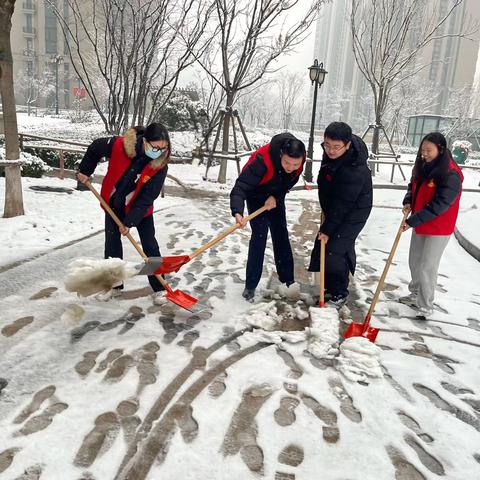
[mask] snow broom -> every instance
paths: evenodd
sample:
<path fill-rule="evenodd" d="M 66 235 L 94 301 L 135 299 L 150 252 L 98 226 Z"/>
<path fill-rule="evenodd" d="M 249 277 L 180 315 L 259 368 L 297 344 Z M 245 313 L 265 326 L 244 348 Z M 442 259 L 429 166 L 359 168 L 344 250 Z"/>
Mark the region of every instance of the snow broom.
<path fill-rule="evenodd" d="M 361 336 L 366 338 L 372 342 L 375 342 L 379 329 L 370 326 L 371 317 L 384 284 L 385 279 L 391 264 L 403 230 L 403 226 L 405 221 L 408 216 L 409 212 L 404 212 L 403 218 L 399 227 L 391 250 L 378 284 L 368 311 L 363 324 L 360 324 L 352 322 L 345 333 L 345 338 L 357 337 Z"/>
<path fill-rule="evenodd" d="M 166 290 L 166 298 L 177 305 L 188 310 L 197 303 L 197 299 L 179 290 L 173 290 L 162 276 L 158 274 L 154 274 Z M 146 256 L 142 249 L 129 232 L 128 232 L 126 236 L 140 255 L 141 255 L 145 263 L 146 268 L 142 268 L 139 273 L 149 275 L 155 273 L 158 267 L 157 260 L 163 260 L 162 257 L 155 257 L 152 259 Z M 119 228 L 125 227 L 124 225 L 108 204 L 93 186 L 90 181 L 86 180 L 85 184 L 87 187 L 95 196 L 98 199 L 105 210 L 113 219 Z M 112 286 L 123 279 L 115 279 L 117 280 L 110 285 Z M 117 261 L 121 259 L 107 259 Z"/>
<path fill-rule="evenodd" d="M 199 248 L 189 255 L 173 256 L 166 256 L 162 257 L 162 261 L 159 267 L 155 272 L 157 274 L 164 274 L 176 272 L 184 265 L 208 249 L 217 244 L 226 237 L 242 226 L 237 223 L 235 225 L 229 228 L 216 237 Z M 268 209 L 265 205 L 255 211 L 243 219 L 247 221 L 247 222 L 253 219 Z"/>

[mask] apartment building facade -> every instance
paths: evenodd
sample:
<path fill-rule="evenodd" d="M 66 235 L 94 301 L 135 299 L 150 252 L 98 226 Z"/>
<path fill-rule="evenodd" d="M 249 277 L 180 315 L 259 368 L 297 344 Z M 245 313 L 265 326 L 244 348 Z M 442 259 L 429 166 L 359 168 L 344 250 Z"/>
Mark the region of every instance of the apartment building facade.
<path fill-rule="evenodd" d="M 11 41 L 13 60 L 15 93 L 17 105 L 29 108 L 46 108 L 55 112 L 58 103 L 60 109 L 71 108 L 75 99 L 85 94 L 85 92 L 76 76 L 69 59 L 67 46 L 59 23 L 52 8 L 43 0 L 24 0 L 16 2 L 12 20 Z M 63 9 L 63 14 L 68 17 L 68 1 L 58 0 L 57 5 Z"/>
<path fill-rule="evenodd" d="M 350 0 L 337 0 L 324 6 L 317 23 L 315 40 L 314 57 L 323 62 L 328 74 L 319 96 L 319 108 L 323 109 L 325 117 L 321 124 L 340 119 L 350 123 L 359 130 L 373 121 L 373 112 L 370 89 L 355 63 L 352 47 Z M 478 31 L 472 38 L 446 37 L 436 39 L 420 52 L 416 64 L 427 66 L 418 73 L 419 83 L 430 82 L 438 93 L 436 100 L 428 109 L 428 113 L 448 115 L 446 110 L 453 90 L 472 87 L 474 83 L 476 63 L 479 52 L 479 36 Z M 457 31 L 470 20 L 480 20 L 480 2 L 476 0 L 465 0 L 441 28 L 441 34 L 449 34 Z M 434 15 L 440 19 L 451 6 L 451 0 L 428 0 L 425 15 Z M 432 8 L 434 2 L 439 8 L 433 12 Z"/>

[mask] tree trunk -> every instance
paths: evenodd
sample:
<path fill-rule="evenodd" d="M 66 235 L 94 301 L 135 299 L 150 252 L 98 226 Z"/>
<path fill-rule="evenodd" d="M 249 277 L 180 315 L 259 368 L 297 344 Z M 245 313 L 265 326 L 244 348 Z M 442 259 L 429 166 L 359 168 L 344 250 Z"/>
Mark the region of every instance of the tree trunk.
<path fill-rule="evenodd" d="M 384 99 L 384 90 L 381 85 L 378 92 L 378 97 L 375 106 L 375 125 L 372 140 L 372 153 L 376 155 L 379 153 L 379 139 L 380 131 L 378 127 L 381 125 Z"/>
<path fill-rule="evenodd" d="M 11 19 L 13 13 L 15 1 L 2 2 L 0 6 L 0 91 L 3 107 L 3 113 L 5 132 L 5 148 L 6 160 L 19 160 L 19 149 L 15 102 L 13 83 L 13 64 L 10 41 Z M 5 166 L 5 200 L 4 217 L 12 217 L 24 214 L 20 165 Z"/>
<path fill-rule="evenodd" d="M 233 92 L 232 93 L 227 94 L 227 100 L 224 119 L 223 123 L 222 142 L 222 153 L 228 154 L 229 150 L 229 139 L 230 119 L 231 115 L 234 96 Z M 222 159 L 221 161 L 219 173 L 218 178 L 218 182 L 225 184 L 226 182 L 226 178 L 228 159 Z"/>

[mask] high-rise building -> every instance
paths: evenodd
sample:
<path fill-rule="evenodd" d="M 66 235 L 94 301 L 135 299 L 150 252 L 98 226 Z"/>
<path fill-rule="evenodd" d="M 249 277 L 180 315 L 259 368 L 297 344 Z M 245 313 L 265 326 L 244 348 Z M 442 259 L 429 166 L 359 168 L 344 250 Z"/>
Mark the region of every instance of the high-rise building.
<path fill-rule="evenodd" d="M 341 119 L 352 124 L 358 132 L 374 120 L 370 89 L 356 65 L 352 47 L 350 0 L 337 0 L 324 6 L 317 24 L 314 52 L 314 57 L 323 62 L 328 74 L 319 95 L 319 106 L 323 113 L 322 124 Z M 446 110 L 450 96 L 455 89 L 473 86 L 479 46 L 478 32 L 473 38 L 463 38 L 447 35 L 462 29 L 470 19 L 480 21 L 480 2 L 476 0 L 464 0 L 443 25 L 440 32 L 446 36 L 435 40 L 422 50 L 415 64 L 427 66 L 417 74 L 421 82 L 430 82 L 438 93 L 438 97 L 428 113 L 448 115 Z M 432 15 L 432 5 L 436 4 L 438 8 L 434 13 L 439 20 L 451 7 L 451 0 L 427 0 L 426 10 Z M 480 71 L 478 75 L 480 88 Z"/>
<path fill-rule="evenodd" d="M 449 99 L 453 92 L 464 88 L 469 89 L 473 88 L 478 52 L 479 54 L 479 34 L 477 32 L 467 38 L 455 36 L 446 36 L 436 39 L 428 44 L 421 52 L 417 61 L 417 65 L 427 65 L 427 67 L 419 72 L 419 76 L 434 86 L 439 93 L 437 100 L 428 113 L 449 115 L 448 108 Z M 467 29 L 480 20 L 480 2 L 476 0 L 464 0 L 459 8 L 455 9 L 438 31 L 438 37 Z M 452 4 L 451 0 L 442 0 L 437 3 L 437 9 L 434 13 L 439 22 L 451 8 Z"/>
<path fill-rule="evenodd" d="M 70 108 L 73 100 L 73 89 L 79 85 L 70 64 L 67 47 L 60 25 L 51 7 L 42 0 L 23 0 L 16 3 L 12 19 L 11 44 L 13 59 L 15 93 L 17 105 L 26 105 L 30 104 L 30 108 L 37 107 L 46 107 L 54 109 L 58 101 L 59 108 Z M 68 0 L 58 4 L 63 8 L 63 14 L 68 16 Z"/>
<path fill-rule="evenodd" d="M 320 124 L 325 125 L 333 121 L 341 119 L 353 124 L 357 118 L 361 119 L 368 116 L 370 105 L 363 104 L 362 100 L 365 96 L 368 87 L 355 62 L 352 47 L 352 39 L 350 27 L 350 0 L 337 0 L 323 6 L 317 23 L 315 40 L 314 57 L 324 64 L 324 68 L 328 71 L 325 82 L 319 92 L 319 109 L 322 116 Z M 363 123 L 368 122 L 368 118 Z"/>

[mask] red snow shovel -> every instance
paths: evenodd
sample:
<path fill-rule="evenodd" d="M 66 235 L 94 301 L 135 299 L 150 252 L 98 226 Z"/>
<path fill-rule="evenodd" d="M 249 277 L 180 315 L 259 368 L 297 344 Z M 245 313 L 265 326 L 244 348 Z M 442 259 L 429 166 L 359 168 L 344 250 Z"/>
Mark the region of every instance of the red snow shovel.
<path fill-rule="evenodd" d="M 155 272 L 157 274 L 164 274 L 178 271 L 182 266 L 205 251 L 218 243 L 239 228 L 241 227 L 238 223 L 229 228 L 222 233 L 199 248 L 189 255 L 175 256 L 170 256 L 162 257 L 162 261 L 159 267 Z M 244 218 L 244 220 L 249 221 L 256 217 L 268 209 L 265 205 L 251 214 Z"/>
<path fill-rule="evenodd" d="M 173 290 L 162 276 L 155 272 L 155 276 L 166 290 L 166 298 L 180 307 L 188 310 L 197 303 L 197 299 L 179 290 Z M 88 180 L 84 183 L 100 202 L 103 207 L 109 214 L 118 226 L 120 228 L 124 227 L 124 225 L 108 204 Z M 139 244 L 135 240 L 129 232 L 126 236 L 138 252 L 142 257 L 146 264 L 149 262 L 149 258 L 145 254 Z"/>
<path fill-rule="evenodd" d="M 379 328 L 370 327 L 370 323 L 373 312 L 382 289 L 389 268 L 391 264 L 403 230 L 403 225 L 409 213 L 410 212 L 404 212 L 403 218 L 396 235 L 394 242 L 377 287 L 369 309 L 366 316 L 363 324 L 351 323 L 345 334 L 345 338 L 348 338 L 361 336 L 366 338 L 374 343 L 379 331 Z"/>

